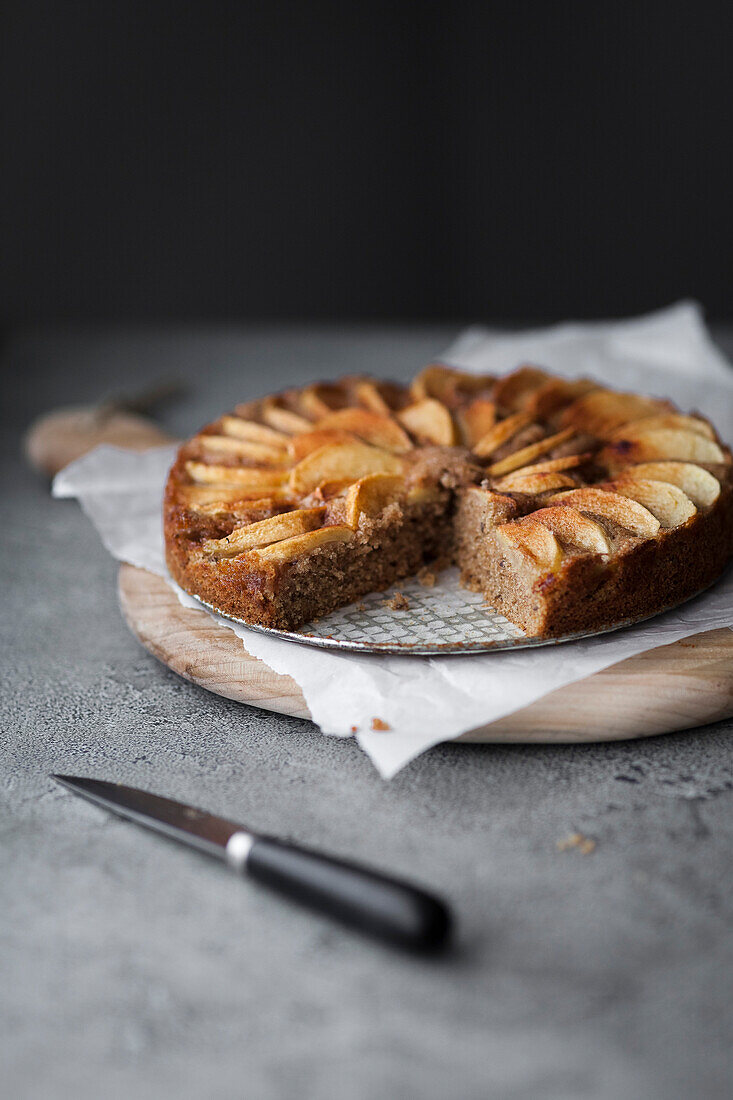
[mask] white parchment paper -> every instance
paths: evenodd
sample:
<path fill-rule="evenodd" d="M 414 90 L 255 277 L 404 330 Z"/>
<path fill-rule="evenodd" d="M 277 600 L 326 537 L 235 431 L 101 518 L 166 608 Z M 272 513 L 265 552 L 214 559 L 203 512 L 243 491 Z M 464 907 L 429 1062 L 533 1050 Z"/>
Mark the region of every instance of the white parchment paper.
<path fill-rule="evenodd" d="M 733 569 L 710 592 L 650 622 L 609 635 L 557 646 L 462 657 L 370 657 L 333 653 L 266 636 L 214 616 L 241 638 L 247 651 L 279 673 L 290 675 L 300 686 L 314 720 L 327 735 L 354 736 L 386 779 L 427 748 L 516 711 L 555 689 L 647 649 L 666 644 L 702 630 L 733 626 Z M 440 358 L 469 370 L 502 374 L 529 360 L 569 376 L 590 375 L 616 386 L 673 398 L 684 411 L 697 409 L 711 417 L 725 439 L 733 439 L 733 370 L 711 341 L 695 303 L 683 303 L 650 316 L 621 322 L 564 325 L 521 333 L 500 334 L 477 328 L 466 331 Z M 167 446 L 139 454 L 103 445 L 64 469 L 54 481 L 54 496 L 78 498 L 112 556 L 165 577 L 186 606 L 201 607 L 174 584 L 165 568 L 160 515 L 163 486 L 175 449 Z M 386 730 L 371 729 L 374 718 L 390 727 Z"/>

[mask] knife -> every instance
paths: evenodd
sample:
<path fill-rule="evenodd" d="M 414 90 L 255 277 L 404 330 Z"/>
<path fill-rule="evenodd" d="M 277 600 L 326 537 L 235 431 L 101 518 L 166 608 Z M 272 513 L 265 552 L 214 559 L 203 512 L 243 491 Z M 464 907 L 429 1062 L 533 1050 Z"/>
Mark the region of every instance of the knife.
<path fill-rule="evenodd" d="M 335 918 L 363 932 L 409 950 L 426 953 L 438 951 L 447 941 L 451 922 L 449 911 L 442 901 L 413 885 L 266 835 L 258 835 L 236 823 L 188 805 L 121 784 L 81 777 L 54 775 L 50 777 L 76 795 L 118 815 L 223 860 L 234 871 L 258 881 L 289 898 Z"/>

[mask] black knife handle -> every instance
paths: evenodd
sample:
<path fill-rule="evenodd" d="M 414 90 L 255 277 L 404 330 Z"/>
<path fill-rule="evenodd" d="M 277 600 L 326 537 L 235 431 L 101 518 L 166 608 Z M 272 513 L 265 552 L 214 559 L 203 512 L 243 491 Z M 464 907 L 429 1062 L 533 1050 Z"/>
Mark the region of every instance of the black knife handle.
<path fill-rule="evenodd" d="M 257 837 L 252 845 L 243 868 L 249 876 L 286 896 L 371 935 L 412 951 L 435 952 L 445 943 L 450 927 L 450 915 L 445 905 L 438 899 L 413 886 L 342 861 L 268 837 Z"/>

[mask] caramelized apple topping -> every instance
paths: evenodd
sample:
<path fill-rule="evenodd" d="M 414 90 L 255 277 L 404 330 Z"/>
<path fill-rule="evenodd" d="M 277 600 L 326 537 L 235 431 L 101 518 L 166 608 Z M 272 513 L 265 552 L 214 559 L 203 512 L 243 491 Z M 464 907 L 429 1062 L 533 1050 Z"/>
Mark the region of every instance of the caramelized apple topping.
<path fill-rule="evenodd" d="M 539 388 L 543 386 L 551 379 L 546 371 L 531 365 L 525 365 L 498 380 L 494 385 L 492 397 L 499 407 L 512 411 L 522 411 Z"/>
<path fill-rule="evenodd" d="M 574 436 L 574 429 L 567 428 L 553 435 L 548 436 L 513 453 L 488 467 L 487 474 L 493 478 L 510 472 L 533 462 L 535 458 L 550 451 L 566 442 Z"/>
<path fill-rule="evenodd" d="M 634 421 L 631 425 L 622 426 L 609 435 L 609 440 L 613 441 L 618 438 L 637 438 L 650 430 L 663 429 L 673 429 L 686 431 L 701 435 L 710 440 L 715 440 L 715 434 L 711 425 L 698 417 L 676 413 L 664 413 L 666 414 L 646 417 Z"/>
<path fill-rule="evenodd" d="M 412 443 L 408 435 L 391 416 L 359 408 L 346 408 L 332 412 L 321 420 L 316 427 L 320 429 L 342 429 L 376 446 L 398 453 L 403 453 L 412 449 Z"/>
<path fill-rule="evenodd" d="M 501 493 L 510 492 L 516 492 L 528 494 L 537 494 L 548 491 L 575 486 L 573 479 L 561 472 L 554 472 L 550 471 L 530 473 L 523 469 L 510 474 L 494 483 L 493 487 Z"/>
<path fill-rule="evenodd" d="M 250 488 L 259 490 L 277 488 L 283 486 L 288 476 L 288 470 L 262 470 L 244 467 L 230 467 L 213 464 L 208 464 L 190 460 L 185 463 L 186 470 L 193 481 L 204 484 L 221 485 L 226 487 L 235 485 L 245 488 Z"/>
<path fill-rule="evenodd" d="M 404 427 L 421 442 L 447 446 L 455 444 L 457 440 L 455 425 L 449 411 L 440 401 L 430 398 L 423 398 L 405 408 L 397 414 L 399 420 Z"/>
<path fill-rule="evenodd" d="M 232 455 L 238 458 L 275 466 L 281 465 L 287 461 L 288 455 L 286 449 L 265 443 L 223 435 L 205 435 L 196 436 L 196 440 L 206 452 Z"/>
<path fill-rule="evenodd" d="M 522 429 L 532 423 L 532 417 L 529 413 L 519 412 L 496 423 L 478 442 L 473 448 L 474 453 L 479 457 L 489 457 Z"/>
<path fill-rule="evenodd" d="M 226 435 L 272 446 L 282 448 L 287 447 L 289 435 L 274 429 L 239 416 L 225 415 L 220 419 L 219 424 L 222 432 Z"/>
<path fill-rule="evenodd" d="M 587 379 L 571 380 L 557 378 L 550 380 L 531 393 L 525 404 L 525 410 L 531 413 L 534 419 L 541 421 L 547 421 L 554 417 L 560 410 L 583 395 L 599 388 L 597 384 Z"/>
<path fill-rule="evenodd" d="M 659 459 L 672 459 L 697 463 L 721 463 L 726 461 L 725 454 L 716 442 L 696 432 L 669 428 L 646 429 L 640 428 L 636 432 L 631 425 L 624 433 L 622 437 L 618 436 L 599 453 L 598 462 L 612 472 L 629 465 Z"/>
<path fill-rule="evenodd" d="M 316 421 L 321 419 L 334 410 L 344 406 L 346 402 L 343 390 L 338 384 L 326 383 L 316 383 L 305 388 L 299 395 L 299 407 L 310 420 Z"/>
<path fill-rule="evenodd" d="M 611 543 L 604 528 L 597 522 L 572 506 L 560 507 L 556 506 L 538 510 L 532 514 L 533 518 L 551 530 L 563 545 L 596 554 L 607 554 L 611 552 Z"/>
<path fill-rule="evenodd" d="M 345 525 L 334 525 L 323 527 L 250 551 L 253 558 L 274 564 L 283 563 L 312 553 L 321 547 L 331 543 L 347 542 L 355 536 L 351 528 Z"/>
<path fill-rule="evenodd" d="M 286 511 L 293 507 L 293 501 L 273 490 L 267 497 L 255 496 L 248 499 L 239 499 L 229 502 L 218 500 L 213 500 L 209 503 L 201 503 L 190 509 L 204 515 L 214 516 L 246 514 L 248 523 L 254 522 L 254 518 L 265 518 L 270 515 Z"/>
<path fill-rule="evenodd" d="M 663 528 L 673 528 L 683 524 L 698 511 L 694 504 L 679 487 L 666 482 L 643 478 L 639 476 L 629 476 L 610 483 L 609 488 L 640 503 L 658 519 Z"/>
<path fill-rule="evenodd" d="M 353 481 L 372 473 L 400 474 L 403 468 L 403 462 L 398 456 L 360 441 L 331 444 L 311 452 L 294 467 L 290 474 L 290 488 L 295 493 L 306 494 L 312 492 L 321 484 L 338 479 L 346 479 Z"/>
<path fill-rule="evenodd" d="M 651 538 L 657 535 L 660 528 L 659 520 L 643 505 L 621 494 L 599 488 L 590 487 L 576 489 L 562 492 L 550 498 L 550 503 L 560 506 L 571 506 L 582 512 L 610 520 L 639 538 Z"/>
<path fill-rule="evenodd" d="M 575 468 L 584 464 L 592 457 L 590 453 L 576 453 L 552 459 L 548 459 L 519 468 L 516 473 L 522 475 L 527 475 L 537 473 L 545 473 L 562 471 Z"/>
<path fill-rule="evenodd" d="M 718 499 L 721 489 L 720 482 L 709 472 L 702 467 L 691 463 L 675 461 L 660 461 L 639 464 L 626 469 L 621 473 L 620 478 L 633 477 L 648 478 L 677 485 L 693 503 L 698 508 L 711 506 Z"/>
<path fill-rule="evenodd" d="M 326 446 L 336 444 L 357 442 L 357 437 L 350 432 L 335 428 L 316 428 L 311 431 L 302 433 L 292 438 L 289 446 L 289 450 L 294 462 L 298 463 L 309 454 Z"/>
<path fill-rule="evenodd" d="M 259 502 L 262 497 L 263 489 L 255 488 L 248 489 L 241 487 L 229 488 L 220 486 L 181 485 L 177 487 L 176 496 L 181 503 L 193 510 L 222 511 L 234 504 L 239 503 Z M 284 501 L 288 499 L 288 493 L 281 489 L 267 489 L 267 499 L 278 501 Z"/>
<path fill-rule="evenodd" d="M 379 515 L 389 503 L 397 499 L 405 492 L 405 479 L 398 475 L 375 473 L 361 478 L 349 487 L 346 497 L 346 524 L 355 530 L 359 525 L 359 519 L 362 514 L 371 517 Z"/>
<path fill-rule="evenodd" d="M 454 403 L 461 394 L 466 395 L 475 394 L 487 389 L 493 384 L 493 378 L 483 375 L 476 375 L 440 364 L 432 364 L 422 370 L 413 381 L 410 387 L 410 391 L 414 399 L 434 398 L 441 402 Z"/>
<path fill-rule="evenodd" d="M 461 425 L 464 442 L 467 446 L 472 447 L 480 442 L 495 425 L 496 421 L 496 406 L 494 401 L 480 397 L 475 399 L 459 413 L 459 420 Z"/>
<path fill-rule="evenodd" d="M 514 521 L 498 527 L 496 531 L 497 542 L 505 548 L 510 548 L 518 552 L 535 566 L 545 572 L 555 572 L 561 567 L 563 555 L 562 549 L 555 536 L 547 527 L 531 517 L 525 520 Z"/>
<path fill-rule="evenodd" d="M 260 412 L 260 418 L 269 426 L 284 434 L 293 435 L 310 430 L 312 423 L 305 417 L 284 406 L 280 400 L 274 397 L 264 400 Z"/>
<path fill-rule="evenodd" d="M 367 409 L 373 412 L 390 416 L 391 410 L 390 406 L 376 383 L 370 380 L 366 380 L 357 384 L 355 388 L 355 396 L 358 402 Z"/>
<path fill-rule="evenodd" d="M 266 518 L 234 530 L 227 537 L 216 540 L 211 539 L 204 542 L 202 548 L 204 553 L 215 560 L 235 557 L 249 550 L 265 546 L 306 533 L 320 526 L 325 510 L 322 506 L 318 508 L 300 509 Z"/>
<path fill-rule="evenodd" d="M 672 411 L 668 402 L 631 393 L 622 393 L 606 389 L 595 389 L 579 398 L 566 408 L 560 419 L 560 423 L 601 438 L 605 438 L 621 426 L 646 417 L 660 415 L 668 411 Z"/>

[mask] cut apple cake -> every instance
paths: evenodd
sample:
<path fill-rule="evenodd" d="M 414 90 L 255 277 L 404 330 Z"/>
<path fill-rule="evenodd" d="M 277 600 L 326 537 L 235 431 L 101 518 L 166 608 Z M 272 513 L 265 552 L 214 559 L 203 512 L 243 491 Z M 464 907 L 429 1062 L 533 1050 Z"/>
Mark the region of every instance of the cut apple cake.
<path fill-rule="evenodd" d="M 423 370 L 409 387 L 361 376 L 310 385 L 242 405 L 205 428 L 181 447 L 168 479 L 165 497 L 165 538 L 169 569 L 182 588 L 228 614 L 253 624 L 290 630 L 420 570 L 429 561 L 456 562 L 464 585 L 483 594 L 487 603 L 532 636 L 552 636 L 599 629 L 673 606 L 707 586 L 720 574 L 733 551 L 733 494 L 730 451 L 702 415 L 683 415 L 669 401 L 614 391 L 589 380 L 567 380 L 530 365 L 498 379 L 434 365 Z"/>

